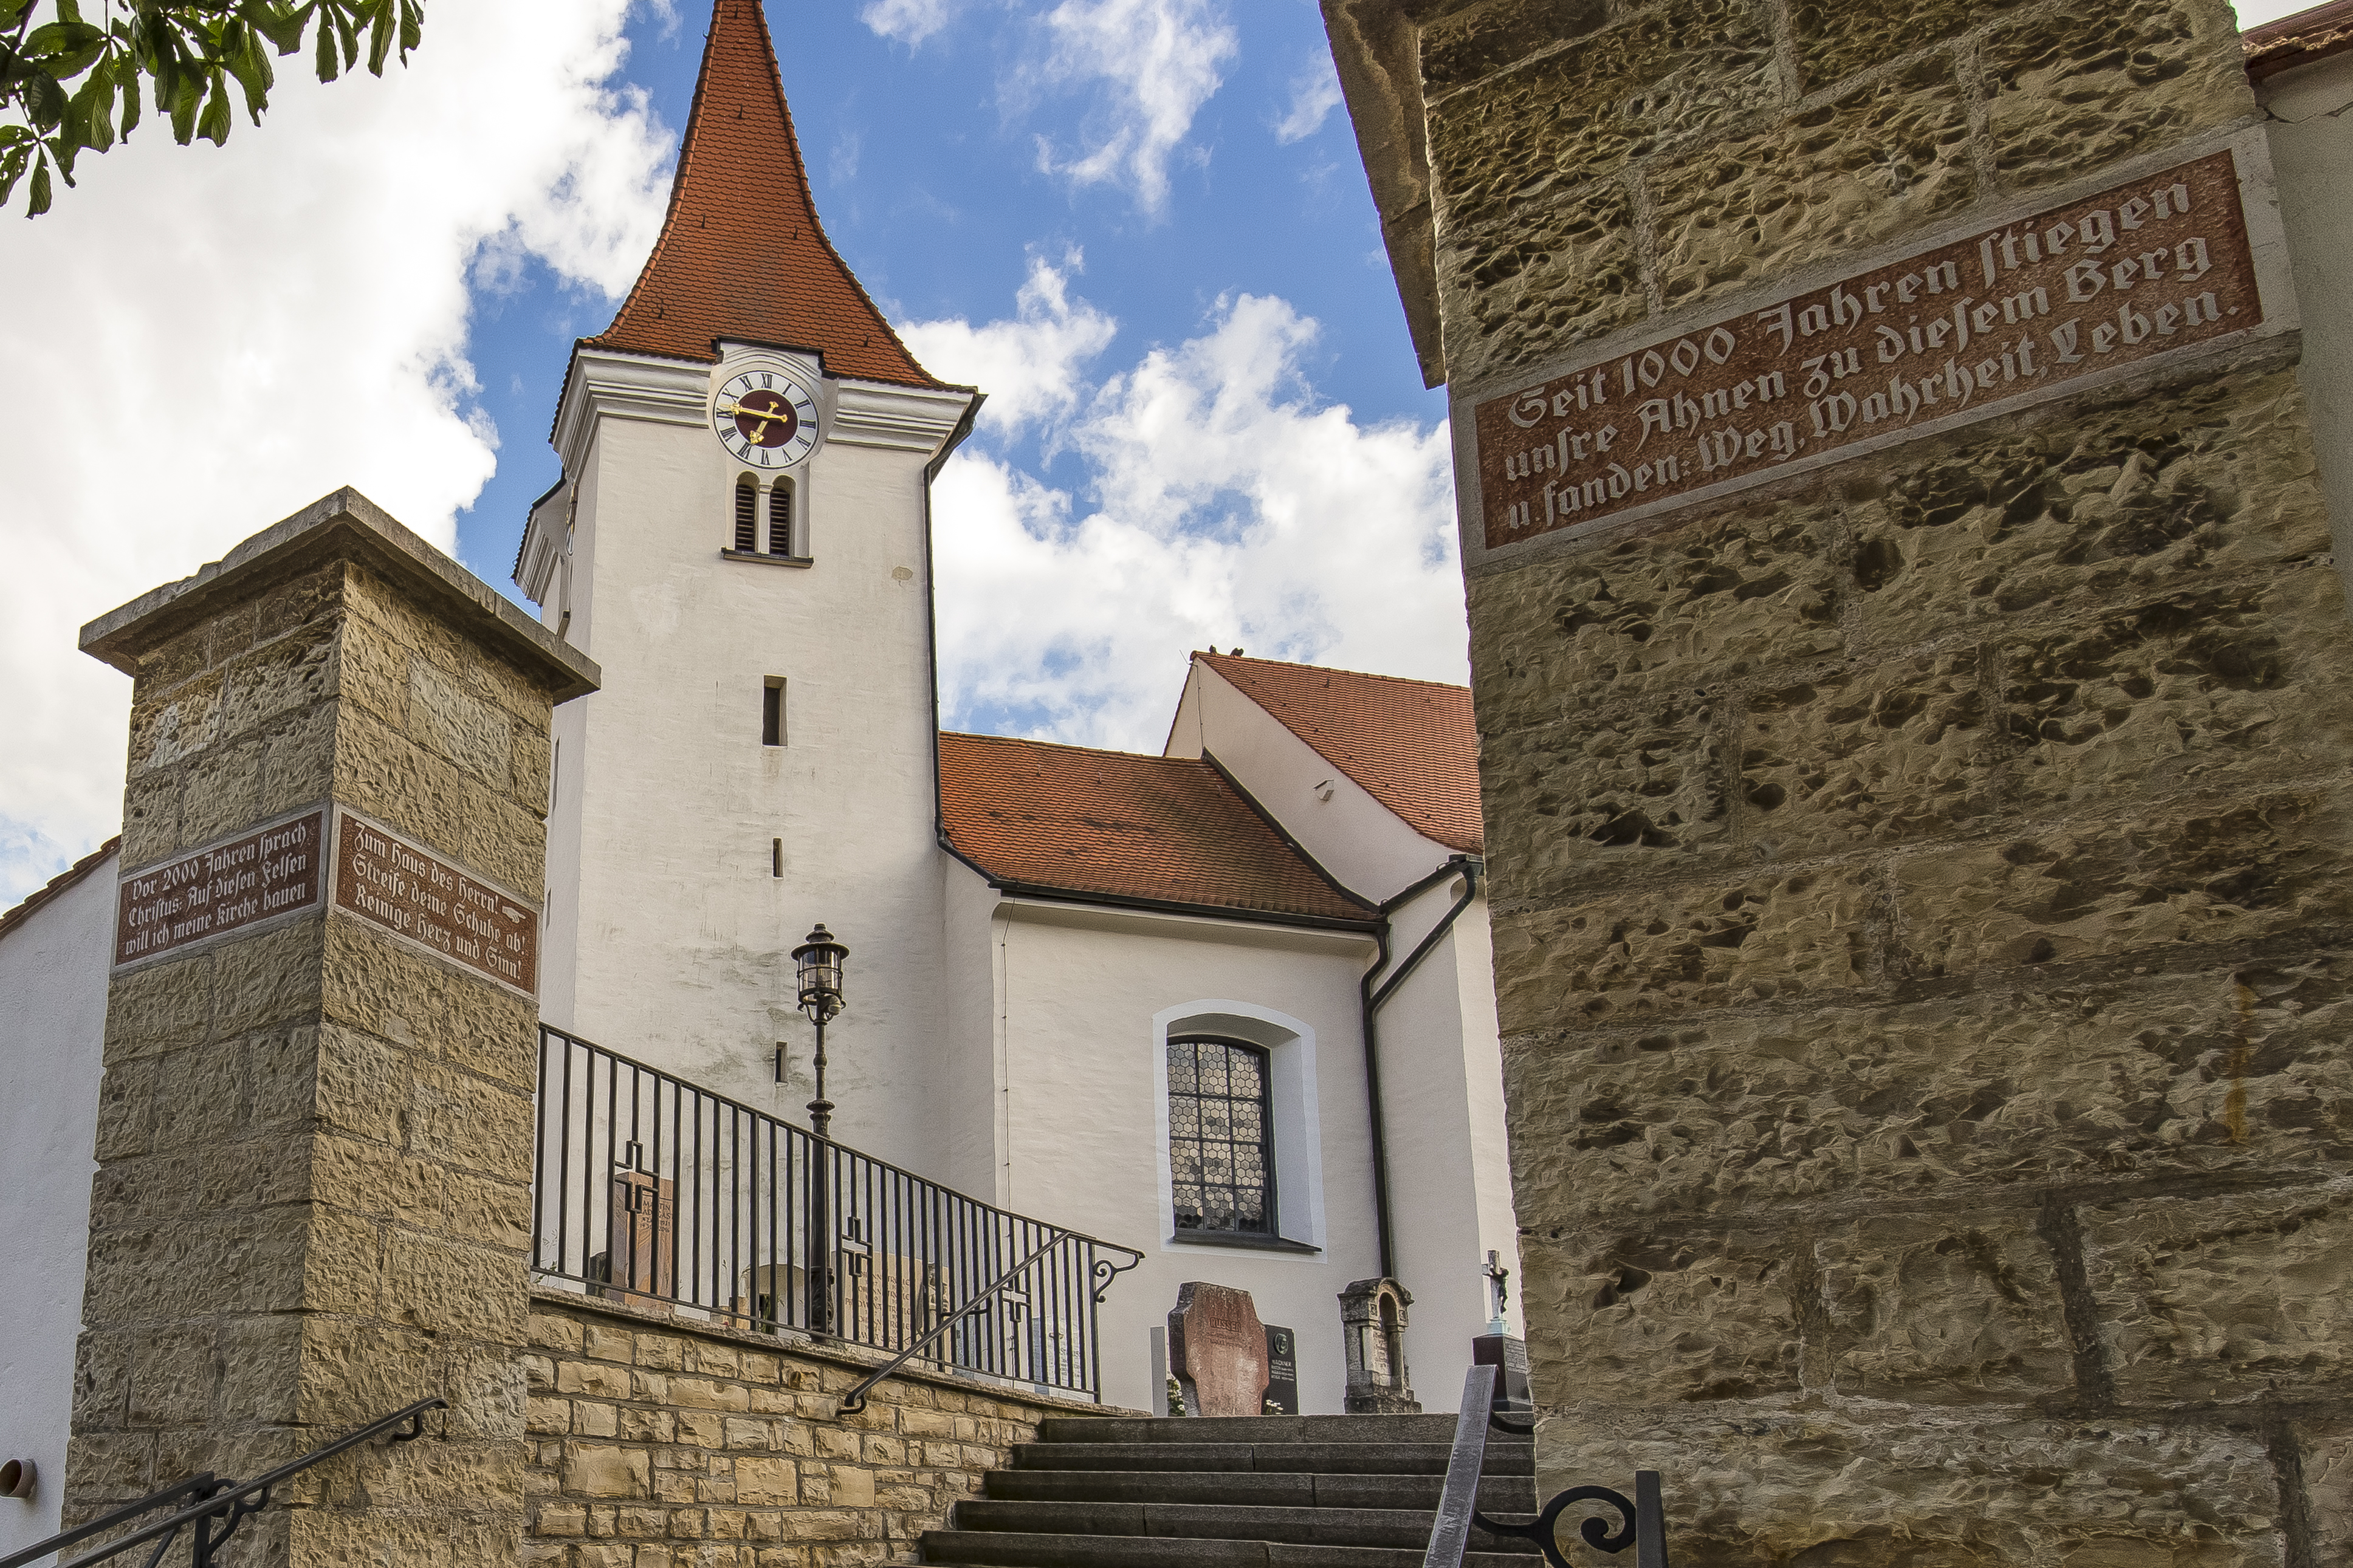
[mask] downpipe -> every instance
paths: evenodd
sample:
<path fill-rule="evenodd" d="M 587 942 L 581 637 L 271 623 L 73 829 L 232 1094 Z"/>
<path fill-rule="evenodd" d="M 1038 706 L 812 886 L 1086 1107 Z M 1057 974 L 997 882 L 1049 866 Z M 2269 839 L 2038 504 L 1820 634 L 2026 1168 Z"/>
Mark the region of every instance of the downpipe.
<path fill-rule="evenodd" d="M 1361 1032 L 1368 1103 L 1380 1273 L 1383 1278 L 1396 1279 L 1391 1205 L 1383 1100 L 1380 1086 L 1377 1020 L 1377 1012 L 1444 938 L 1477 895 L 1484 860 L 1478 856 L 1458 855 L 1379 906 L 1380 922 L 1375 933 L 1377 959 L 1360 979 Z M 1437 884 L 1458 876 L 1463 879 L 1463 890 L 1451 908 L 1384 982 L 1379 978 L 1389 963 L 1393 913 Z"/>

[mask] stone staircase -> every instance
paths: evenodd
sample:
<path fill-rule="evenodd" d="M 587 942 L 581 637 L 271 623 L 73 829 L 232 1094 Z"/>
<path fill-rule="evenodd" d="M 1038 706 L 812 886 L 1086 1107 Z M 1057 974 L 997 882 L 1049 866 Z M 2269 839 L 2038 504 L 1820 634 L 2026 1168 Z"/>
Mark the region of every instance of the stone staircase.
<path fill-rule="evenodd" d="M 1457 1424 L 1454 1415 L 1427 1415 L 1208 1418 L 1051 1418 L 1041 1424 L 1040 1441 L 1016 1447 L 1010 1466 L 985 1477 L 986 1499 L 958 1502 L 945 1529 L 924 1533 L 921 1544 L 924 1563 L 986 1568 L 1421 1568 Z M 1532 1443 L 1491 1432 L 1479 1493 L 1479 1510 L 1519 1520 L 1535 1512 Z M 1533 1542 L 1472 1531 L 1465 1568 L 1543 1568 Z"/>

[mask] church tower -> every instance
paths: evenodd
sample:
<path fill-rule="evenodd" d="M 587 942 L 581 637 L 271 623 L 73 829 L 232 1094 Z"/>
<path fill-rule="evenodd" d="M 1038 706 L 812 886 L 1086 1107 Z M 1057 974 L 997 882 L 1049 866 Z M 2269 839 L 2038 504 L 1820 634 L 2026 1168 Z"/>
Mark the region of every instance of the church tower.
<path fill-rule="evenodd" d="M 923 1170 L 943 1013 L 928 504 L 930 479 L 968 429 L 979 395 L 939 382 L 916 363 L 824 236 L 758 0 L 717 0 L 662 235 L 611 326 L 575 345 L 553 430 L 564 479 L 533 507 L 515 573 L 549 626 L 606 670 L 605 689 L 560 711 L 555 731 L 542 1007 L 549 1023 L 797 1121 L 809 1094 L 808 1027 L 797 1011 L 790 951 L 820 921 L 850 947 L 849 1010 L 834 1033 L 828 1079 L 840 1141 Z M 776 1084 L 771 1062 L 784 1044 L 787 1082 Z"/>

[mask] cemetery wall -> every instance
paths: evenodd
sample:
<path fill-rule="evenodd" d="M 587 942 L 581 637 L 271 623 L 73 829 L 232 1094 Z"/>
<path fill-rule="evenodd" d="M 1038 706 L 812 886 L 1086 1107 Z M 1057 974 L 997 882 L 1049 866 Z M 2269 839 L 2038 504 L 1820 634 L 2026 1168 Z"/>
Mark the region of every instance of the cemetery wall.
<path fill-rule="evenodd" d="M 879 1384 L 863 1412 L 840 1415 L 841 1395 L 871 1368 L 861 1359 L 544 1290 L 533 1298 L 524 1368 L 528 1384 L 527 1534 L 522 1562 L 561 1568 L 846 1568 L 914 1561 L 920 1532 L 943 1527 L 955 1501 L 980 1495 L 982 1475 L 1008 1462 L 1012 1444 L 1032 1440 L 1043 1417 L 1134 1413 L 911 1372 Z"/>
<path fill-rule="evenodd" d="M 2218 0 L 1820 5 L 1807 0 L 1326 0 L 1332 30 L 1411 315 L 1417 231 L 1434 278 L 1417 346 L 1451 381 L 1514 1175 L 1544 1481 L 1551 1487 L 1662 1470 L 1678 1563 L 2318 1563 L 2344 1559 L 2353 1443 L 2353 1329 L 2337 1260 L 2353 1232 L 2353 1076 L 2341 1020 L 2353 989 L 2352 654 L 2282 267 L 2266 254 L 2271 188 L 2230 13 Z M 2042 399 L 1953 398 L 1953 417 L 1820 464 L 1787 451 L 1689 502 L 1523 529 L 1482 501 L 1500 481 L 1492 399 L 1532 387 L 1590 435 L 1573 389 L 1641 349 L 1830 284 L 2221 152 L 2235 161 L 2266 330 L 2214 329 L 2209 349 Z"/>

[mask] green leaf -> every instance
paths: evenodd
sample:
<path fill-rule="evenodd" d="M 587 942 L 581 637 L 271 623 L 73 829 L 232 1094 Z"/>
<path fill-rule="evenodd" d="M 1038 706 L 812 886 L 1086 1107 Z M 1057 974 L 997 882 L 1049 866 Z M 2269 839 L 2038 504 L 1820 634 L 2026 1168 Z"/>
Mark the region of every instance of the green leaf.
<path fill-rule="evenodd" d="M 409 51 L 419 47 L 421 43 L 422 6 L 417 0 L 401 0 L 401 53 L 404 65 Z"/>
<path fill-rule="evenodd" d="M 15 26 L 34 0 L 0 0 L 0 28 Z M 0 204 L 5 204 L 5 194 L 0 194 Z"/>
<path fill-rule="evenodd" d="M 112 100 L 112 81 L 103 67 L 93 72 L 70 100 L 61 126 L 61 133 L 71 145 L 104 152 L 113 144 L 115 137 L 107 115 Z"/>
<path fill-rule="evenodd" d="M 374 0 L 373 7 L 375 14 L 369 42 L 368 62 L 371 74 L 381 77 L 395 37 L 396 22 L 395 0 Z"/>
<path fill-rule="evenodd" d="M 236 23 L 233 39 L 224 39 L 229 45 L 226 57 L 226 66 L 237 81 L 252 121 L 259 125 L 274 76 L 258 32 Z"/>
<path fill-rule="evenodd" d="M 347 69 L 356 66 L 359 57 L 359 46 L 356 33 L 351 18 L 340 7 L 331 6 L 327 14 L 332 16 L 342 47 L 343 68 Z"/>
<path fill-rule="evenodd" d="M 105 54 L 109 43 L 104 30 L 86 24 L 57 22 L 35 29 L 26 41 L 26 55 L 59 79 L 69 79 L 81 74 Z"/>
<path fill-rule="evenodd" d="M 318 79 L 323 83 L 334 81 L 340 73 L 340 66 L 332 29 L 326 16 L 322 16 L 319 19 L 315 55 L 315 67 Z"/>
<path fill-rule="evenodd" d="M 31 184 L 26 215 L 28 218 L 39 216 L 49 210 L 52 199 L 52 189 L 49 171 L 46 161 L 36 165 Z"/>
<path fill-rule="evenodd" d="M 60 122 L 67 110 L 69 100 L 61 85 L 46 72 L 36 68 L 27 72 L 19 88 L 19 99 L 28 118 L 37 129 L 46 132 L 54 128 Z"/>
<path fill-rule="evenodd" d="M 57 0 L 57 10 L 60 22 L 70 25 L 79 25 L 81 21 L 78 0 Z"/>
<path fill-rule="evenodd" d="M 227 89 L 227 77 L 216 70 L 213 76 L 211 95 L 204 109 L 197 125 L 197 134 L 212 142 L 217 146 L 225 144 L 232 128 L 233 115 Z"/>
<path fill-rule="evenodd" d="M 270 42 L 280 55 L 290 54 L 301 47 L 308 9 L 267 3 L 263 0 L 246 0 L 238 8 L 238 16 Z"/>
<path fill-rule="evenodd" d="M 121 120 L 120 136 L 126 140 L 140 122 L 142 109 L 142 94 L 139 78 L 135 69 L 125 73 L 121 84 Z"/>
<path fill-rule="evenodd" d="M 204 83 L 202 78 L 192 73 L 184 72 L 178 78 L 175 92 L 170 105 L 170 112 L 175 142 L 184 146 L 189 144 L 195 133 L 197 110 L 200 105 Z"/>

